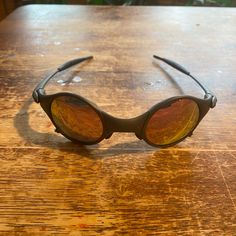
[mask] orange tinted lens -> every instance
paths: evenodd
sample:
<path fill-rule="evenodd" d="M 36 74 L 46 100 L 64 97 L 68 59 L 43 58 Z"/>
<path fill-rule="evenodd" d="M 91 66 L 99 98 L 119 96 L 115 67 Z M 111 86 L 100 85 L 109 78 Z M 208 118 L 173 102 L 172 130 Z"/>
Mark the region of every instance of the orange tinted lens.
<path fill-rule="evenodd" d="M 82 142 L 94 142 L 98 140 L 102 136 L 103 132 L 103 127 L 102 122 L 99 116 L 95 110 L 91 106 L 79 99 L 75 97 L 69 96 L 61 96 L 54 99 L 51 105 L 51 111 L 53 119 L 56 125 L 62 130 L 64 134 L 72 138 Z"/>
<path fill-rule="evenodd" d="M 199 110 L 198 106 L 196 102 L 190 99 L 180 99 L 172 102 L 170 106 L 157 110 L 151 117 L 148 122 L 146 127 L 145 134 L 147 139 L 152 143 L 158 145 L 165 145 L 173 143 L 181 139 L 194 129 L 199 119 Z"/>

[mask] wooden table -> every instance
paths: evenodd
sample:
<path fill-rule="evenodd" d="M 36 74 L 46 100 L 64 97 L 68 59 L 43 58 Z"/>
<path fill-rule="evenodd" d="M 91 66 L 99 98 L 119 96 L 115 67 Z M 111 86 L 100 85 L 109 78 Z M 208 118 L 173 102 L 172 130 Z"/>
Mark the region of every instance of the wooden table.
<path fill-rule="evenodd" d="M 160 7 L 112 7 L 52 6 L 33 5 L 19 8 L 0 23 L 0 212 L 0 235 L 179 235 L 236 235 L 236 55 L 236 9 L 216 8 Z M 213 91 L 218 95 L 218 103 L 215 109 L 210 110 L 191 138 L 171 148 L 159 149 L 152 147 L 137 139 L 134 134 L 124 133 L 115 133 L 111 138 L 93 146 L 81 146 L 74 144 L 54 132 L 54 128 L 39 104 L 33 103 L 31 96 L 32 90 L 40 80 L 59 65 L 72 58 L 88 55 L 95 55 L 93 60 L 63 73 L 47 86 L 48 93 L 60 91 L 71 91 L 82 95 L 95 102 L 104 110 L 118 117 L 133 117 L 140 114 L 156 103 L 166 98 L 183 93 L 203 97 L 200 89 L 190 80 L 180 73 L 161 63 L 155 63 L 152 58 L 153 53 L 175 60 L 186 67 Z"/>

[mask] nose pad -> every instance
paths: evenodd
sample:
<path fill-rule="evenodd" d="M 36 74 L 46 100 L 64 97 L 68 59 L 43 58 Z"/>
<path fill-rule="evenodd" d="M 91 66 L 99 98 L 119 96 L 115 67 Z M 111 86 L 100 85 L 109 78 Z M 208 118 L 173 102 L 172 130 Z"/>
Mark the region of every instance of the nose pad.
<path fill-rule="evenodd" d="M 140 134 L 135 133 L 136 137 L 141 140 L 143 139 Z"/>
<path fill-rule="evenodd" d="M 108 134 L 105 138 L 105 139 L 109 139 L 112 135 L 114 133 L 112 133 Z"/>

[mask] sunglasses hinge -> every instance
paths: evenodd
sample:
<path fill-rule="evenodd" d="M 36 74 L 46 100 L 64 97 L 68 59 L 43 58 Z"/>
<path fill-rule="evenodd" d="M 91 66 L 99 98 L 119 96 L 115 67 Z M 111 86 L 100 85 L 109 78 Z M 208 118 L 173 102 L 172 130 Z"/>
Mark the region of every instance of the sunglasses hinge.
<path fill-rule="evenodd" d="M 211 99 L 211 108 L 214 108 L 216 106 L 217 100 L 216 96 L 213 95 Z"/>
<path fill-rule="evenodd" d="M 35 102 L 38 103 L 40 102 L 40 95 L 45 95 L 45 93 L 44 89 L 40 88 L 41 89 L 34 90 L 32 94 L 32 96 Z"/>
<path fill-rule="evenodd" d="M 210 104 L 209 103 L 210 108 L 214 108 L 216 106 L 217 100 L 216 96 L 215 95 L 211 93 L 207 93 L 206 95 L 205 93 L 204 99 L 209 100 L 209 102 Z"/>
<path fill-rule="evenodd" d="M 35 89 L 32 94 L 32 96 L 35 102 L 38 103 L 39 103 L 39 98 L 38 93 Z"/>

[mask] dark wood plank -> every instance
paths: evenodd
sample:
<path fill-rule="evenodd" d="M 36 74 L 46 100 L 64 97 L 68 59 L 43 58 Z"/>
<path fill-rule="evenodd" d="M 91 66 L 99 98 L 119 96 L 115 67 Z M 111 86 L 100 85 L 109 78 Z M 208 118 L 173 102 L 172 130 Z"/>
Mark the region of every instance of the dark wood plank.
<path fill-rule="evenodd" d="M 236 70 L 235 66 L 236 40 L 236 9 L 163 7 L 108 7 L 52 6 L 33 5 L 20 8 L 0 23 L 0 206 L 0 235 L 7 235 L 141 235 L 234 235 L 236 228 L 236 175 L 234 170 L 236 165 L 236 103 Z M 74 144 L 54 132 L 54 128 L 38 104 L 33 103 L 31 96 L 32 91 L 37 82 L 59 65 L 70 59 L 86 55 L 94 55 L 94 59 L 59 76 L 47 86 L 47 92 L 69 91 L 83 95 L 114 116 L 129 118 L 141 114 L 154 104 L 169 97 L 183 93 L 203 96 L 200 89 L 189 79 L 165 65 L 155 63 L 152 58 L 153 53 L 175 60 L 187 68 L 216 93 L 219 101 L 216 108 L 210 111 L 191 137 L 174 147 L 162 150 L 154 148 L 137 139 L 134 134 L 118 133 L 97 145 L 83 146 Z M 73 82 L 74 77 L 81 78 L 79 82 Z M 59 80 L 65 80 L 63 86 Z"/>
<path fill-rule="evenodd" d="M 6 10 L 4 0 L 0 0 L 0 19 L 1 21 L 4 17 L 5 19 L 6 14 Z"/>

